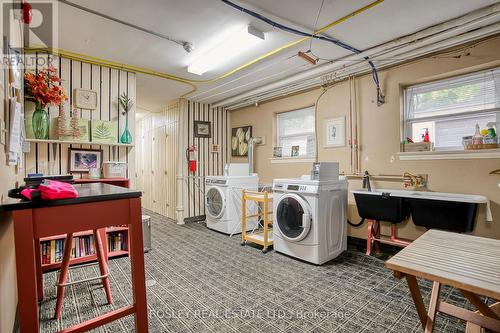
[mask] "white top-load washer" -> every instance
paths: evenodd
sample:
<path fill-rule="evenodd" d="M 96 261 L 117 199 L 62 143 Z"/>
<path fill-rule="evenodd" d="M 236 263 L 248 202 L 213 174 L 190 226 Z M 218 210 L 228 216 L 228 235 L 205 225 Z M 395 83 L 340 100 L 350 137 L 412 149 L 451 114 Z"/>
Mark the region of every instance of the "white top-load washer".
<path fill-rule="evenodd" d="M 206 222 L 207 227 L 214 230 L 230 235 L 234 234 L 241 233 L 241 229 L 242 213 L 241 209 L 242 205 L 242 190 L 258 191 L 259 178 L 256 174 L 248 175 L 248 164 L 240 163 L 242 164 L 232 164 L 225 167 L 225 176 L 207 176 L 205 179 L 205 200 Z M 256 227 L 258 222 L 256 218 L 247 218 L 246 230 L 252 230 Z M 257 205 L 248 202 L 246 215 L 253 215 L 257 214 Z"/>
<path fill-rule="evenodd" d="M 274 197 L 273 210 L 273 224 L 274 250 L 281 253 L 315 264 L 322 264 L 339 256 L 347 247 L 347 205 L 348 187 L 346 177 L 338 177 L 338 170 L 336 177 L 330 175 L 325 179 L 314 174 L 295 179 L 274 179 L 273 184 Z"/>

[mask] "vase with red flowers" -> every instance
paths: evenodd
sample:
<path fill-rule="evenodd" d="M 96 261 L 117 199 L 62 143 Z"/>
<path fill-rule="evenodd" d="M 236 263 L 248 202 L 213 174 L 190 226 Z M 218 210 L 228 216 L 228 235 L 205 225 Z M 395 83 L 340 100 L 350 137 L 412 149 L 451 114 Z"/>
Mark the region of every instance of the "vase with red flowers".
<path fill-rule="evenodd" d="M 61 85 L 62 81 L 57 74 L 57 70 L 53 67 L 48 67 L 48 68 L 40 70 L 35 73 L 27 72 L 24 79 L 25 83 L 25 91 L 27 98 L 35 103 L 35 110 L 32 117 L 32 127 L 34 135 L 36 139 L 48 139 L 49 129 L 49 117 L 46 108 L 50 106 L 60 107 L 68 98 L 65 90 Z"/>

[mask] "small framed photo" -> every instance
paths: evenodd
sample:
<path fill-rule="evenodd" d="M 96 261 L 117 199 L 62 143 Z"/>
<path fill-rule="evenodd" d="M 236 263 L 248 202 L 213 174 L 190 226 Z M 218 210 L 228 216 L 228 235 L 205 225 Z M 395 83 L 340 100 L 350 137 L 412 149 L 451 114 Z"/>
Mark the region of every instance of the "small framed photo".
<path fill-rule="evenodd" d="M 82 149 L 69 148 L 68 170 L 70 173 L 75 172 L 81 172 L 85 173 L 89 172 L 89 168 L 100 168 L 102 163 L 102 150 Z"/>
<path fill-rule="evenodd" d="M 325 148 L 334 147 L 342 147 L 346 145 L 345 119 L 345 117 L 339 117 L 337 118 L 325 119 L 325 131 L 324 146 Z"/>
<path fill-rule="evenodd" d="M 211 153 L 219 153 L 220 151 L 220 145 L 218 144 L 212 144 L 210 150 Z"/>
<path fill-rule="evenodd" d="M 282 156 L 282 147 L 274 147 L 273 150 L 273 157 L 277 158 L 281 158 Z"/>
<path fill-rule="evenodd" d="M 211 138 L 211 123 L 207 121 L 194 121 L 194 137 L 203 138 Z"/>
<path fill-rule="evenodd" d="M 298 157 L 299 155 L 300 146 L 296 145 L 297 146 L 292 146 L 291 149 L 291 157 Z"/>

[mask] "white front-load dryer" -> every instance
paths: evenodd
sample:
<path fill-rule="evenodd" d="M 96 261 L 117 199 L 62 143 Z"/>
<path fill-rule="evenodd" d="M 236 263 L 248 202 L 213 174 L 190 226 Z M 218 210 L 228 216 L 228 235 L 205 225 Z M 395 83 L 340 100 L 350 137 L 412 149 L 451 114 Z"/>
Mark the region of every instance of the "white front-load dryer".
<path fill-rule="evenodd" d="M 332 181 L 322 181 L 306 179 L 275 179 L 273 183 L 274 200 L 273 205 L 273 224 L 274 250 L 289 256 L 319 265 L 335 258 L 347 249 L 347 181 L 344 179 Z"/>
<path fill-rule="evenodd" d="M 259 177 L 255 174 L 250 176 L 207 176 L 205 179 L 205 200 L 206 224 L 208 228 L 214 230 L 230 235 L 241 233 L 242 223 L 242 212 L 241 208 L 242 198 L 242 190 L 258 191 Z M 258 222 L 256 218 L 247 218 L 246 230 L 252 230 L 256 227 Z M 257 214 L 258 206 L 248 202 L 246 215 L 253 215 Z"/>

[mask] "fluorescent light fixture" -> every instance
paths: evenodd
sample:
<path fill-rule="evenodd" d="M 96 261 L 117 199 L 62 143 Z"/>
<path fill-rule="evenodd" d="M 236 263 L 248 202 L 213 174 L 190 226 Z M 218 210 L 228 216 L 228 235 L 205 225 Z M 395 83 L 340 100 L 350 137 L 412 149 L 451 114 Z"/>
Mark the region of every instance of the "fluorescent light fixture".
<path fill-rule="evenodd" d="M 214 69 L 231 60 L 246 51 L 250 49 L 265 39 L 264 33 L 250 26 L 246 26 L 244 29 L 238 29 L 229 34 L 226 38 L 205 52 L 200 54 L 187 68 L 188 72 L 199 75 Z"/>

